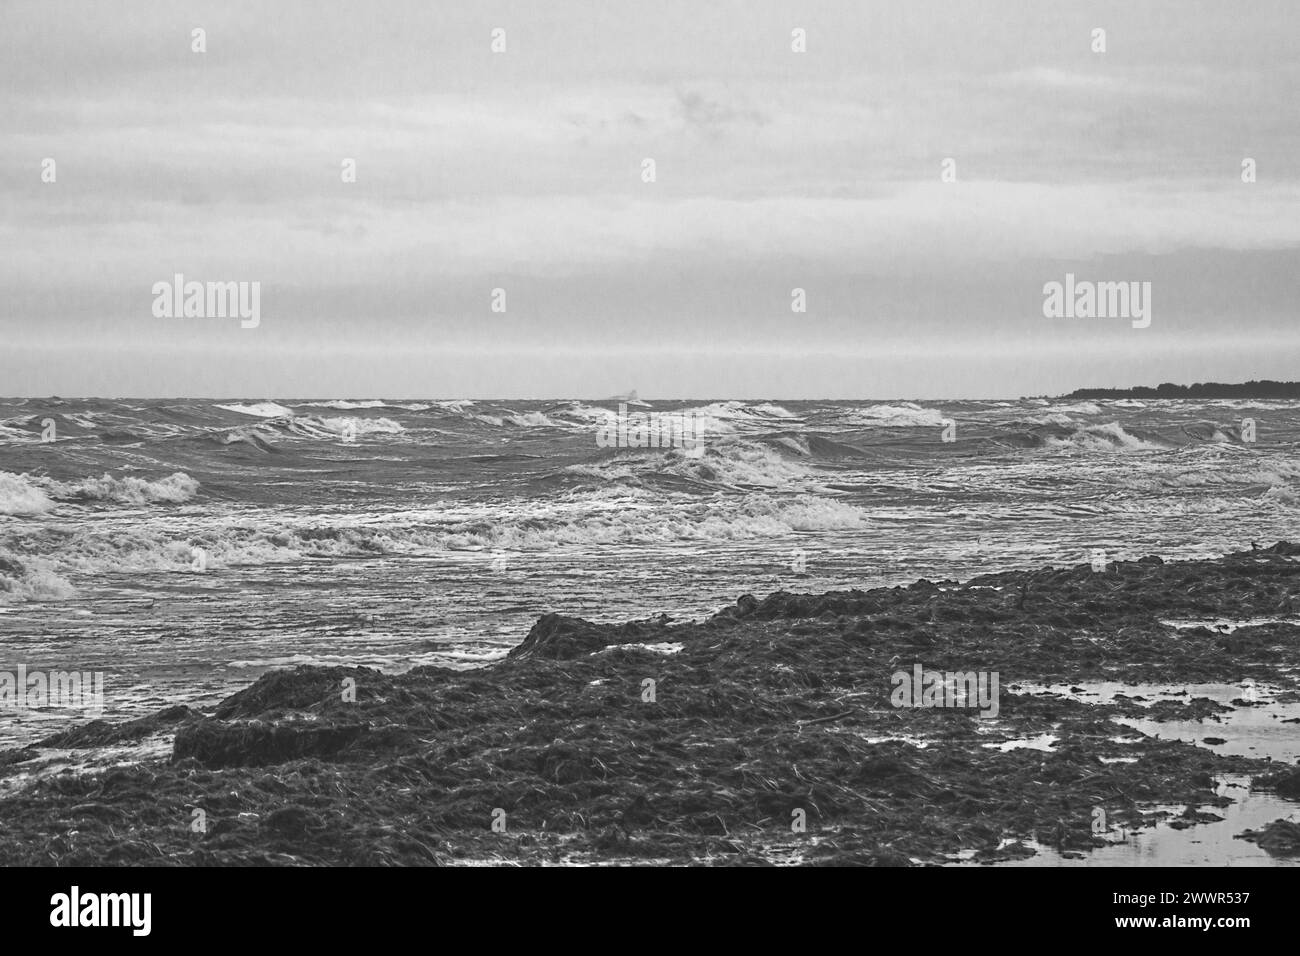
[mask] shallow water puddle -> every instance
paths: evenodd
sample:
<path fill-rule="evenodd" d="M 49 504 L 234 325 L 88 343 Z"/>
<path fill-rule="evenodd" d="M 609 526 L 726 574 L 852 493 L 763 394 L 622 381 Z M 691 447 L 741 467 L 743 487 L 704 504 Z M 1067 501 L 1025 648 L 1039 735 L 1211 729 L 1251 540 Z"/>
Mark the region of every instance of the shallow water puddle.
<path fill-rule="evenodd" d="M 1300 717 L 1300 704 L 1240 707 L 1229 713 L 1221 714 L 1218 721 L 1159 721 L 1129 718 L 1116 718 L 1116 722 L 1129 726 L 1153 738 L 1180 740 L 1210 749 L 1222 755 L 1268 758 L 1286 763 L 1293 763 L 1300 759 L 1300 725 L 1284 723 L 1284 719 Z"/>
<path fill-rule="evenodd" d="M 1260 684 L 1245 685 L 1216 683 L 1159 685 L 1110 682 L 1083 682 L 1067 685 L 1014 684 L 1012 689 L 1029 694 L 1051 693 L 1086 703 L 1109 703 L 1122 694 L 1147 706 L 1163 700 L 1188 702 L 1198 698 L 1206 698 L 1234 709 L 1203 720 L 1158 720 L 1133 717 L 1115 717 L 1115 721 L 1153 738 L 1182 741 L 1211 749 L 1218 754 L 1272 759 L 1292 764 L 1300 758 L 1300 702 L 1283 703 L 1277 700 L 1282 688 Z M 1205 738 L 1224 741 L 1211 744 Z"/>
<path fill-rule="evenodd" d="M 1235 619 L 1222 618 L 1195 620 L 1160 620 L 1160 624 L 1180 630 L 1201 627 L 1229 634 L 1240 628 L 1277 624 L 1290 625 L 1300 625 L 1300 619 L 1260 617 L 1247 619 Z"/>
<path fill-rule="evenodd" d="M 1058 735 L 1050 733 L 1044 733 L 1032 737 L 1018 738 L 992 743 L 983 743 L 982 747 L 1007 752 L 1018 749 L 1028 749 L 1044 751 L 1050 751 L 1059 739 Z"/>
<path fill-rule="evenodd" d="M 1144 684 L 1113 681 L 1085 681 L 1058 684 L 1039 684 L 1023 682 L 1013 684 L 1008 687 L 1018 693 L 1037 694 L 1049 693 L 1087 703 L 1108 703 L 1116 697 L 1143 698 L 1153 703 L 1160 700 L 1188 701 L 1197 697 L 1205 697 L 1227 705 L 1250 691 L 1247 684 L 1206 683 Z M 1271 700 L 1283 689 L 1256 683 L 1253 690 L 1260 701 Z"/>
<path fill-rule="evenodd" d="M 1079 857 L 1067 856 L 1032 840 L 1019 841 L 1037 851 L 1034 857 L 991 864 L 997 866 L 1299 866 L 1300 859 L 1271 856 L 1254 843 L 1235 837 L 1249 829 L 1258 829 L 1279 818 L 1300 822 L 1300 804 L 1268 793 L 1249 790 L 1249 776 L 1229 775 L 1219 779 L 1216 792 L 1234 799 L 1234 803 L 1223 808 L 1205 807 L 1201 808 L 1223 817 L 1223 821 L 1202 823 L 1180 829 L 1171 826 L 1182 812 L 1183 806 L 1157 807 L 1149 812 L 1165 811 L 1174 814 L 1150 828 L 1116 834 L 1112 845 L 1085 852 Z M 969 859 L 959 859 L 956 863 L 970 864 Z"/>
<path fill-rule="evenodd" d="M 891 735 L 889 736 L 862 736 L 864 742 L 874 745 L 889 743 L 904 743 L 919 749 L 927 749 L 934 741 L 921 737 L 901 735 Z"/>

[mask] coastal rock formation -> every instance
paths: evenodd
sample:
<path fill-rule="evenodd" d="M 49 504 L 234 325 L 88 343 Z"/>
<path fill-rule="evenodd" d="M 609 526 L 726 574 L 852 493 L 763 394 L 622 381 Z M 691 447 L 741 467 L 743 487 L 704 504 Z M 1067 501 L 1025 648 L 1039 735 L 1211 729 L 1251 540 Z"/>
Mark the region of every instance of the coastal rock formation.
<path fill-rule="evenodd" d="M 609 626 L 555 614 L 544 615 L 506 658 L 473 670 L 422 666 L 397 675 L 360 667 L 302 667 L 270 673 L 203 714 L 180 706 L 125 724 L 87 723 L 0 757 L 0 863 L 433 864 L 491 861 L 916 864 L 948 861 L 999 862 L 1048 849 L 1075 854 L 1104 845 L 1093 826 L 1100 808 L 1113 826 L 1148 827 L 1145 805 L 1182 804 L 1181 827 L 1208 826 L 1230 799 L 1216 792 L 1216 777 L 1237 772 L 1289 799 L 1298 795 L 1295 768 L 1216 752 L 1211 742 L 1146 736 L 1118 720 L 1211 722 L 1237 706 L 1187 695 L 1152 702 L 1136 693 L 1095 701 L 1041 688 L 1099 681 L 1135 683 L 1273 681 L 1300 668 L 1300 626 L 1295 621 L 1300 547 L 1284 543 L 1199 562 L 1140 561 L 988 574 L 973 580 L 818 594 L 747 595 L 699 623 L 654 619 Z M 918 667 L 938 673 L 999 673 L 1001 680 L 996 720 L 962 706 L 892 706 L 891 680 Z M 174 732 L 171 760 L 143 759 L 102 772 L 36 773 L 44 752 L 132 746 Z M 1273 825 L 1259 844 L 1277 853 L 1291 830 Z M 201 831 L 189 826 L 197 809 L 207 822 Z M 1212 623 L 1225 618 L 1248 623 L 1229 629 Z"/>

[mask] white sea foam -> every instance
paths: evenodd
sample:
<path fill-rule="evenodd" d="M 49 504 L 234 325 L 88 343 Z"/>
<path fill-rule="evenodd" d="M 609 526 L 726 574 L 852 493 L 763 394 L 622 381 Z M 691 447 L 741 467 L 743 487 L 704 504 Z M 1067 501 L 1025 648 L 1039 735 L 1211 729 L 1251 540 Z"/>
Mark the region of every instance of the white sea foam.
<path fill-rule="evenodd" d="M 435 407 L 451 408 L 457 410 L 466 405 L 474 404 L 465 400 L 450 402 L 418 403 L 396 403 L 375 399 L 373 400 L 338 400 L 295 403 L 293 408 L 326 408 L 336 410 L 360 410 L 380 408 L 391 408 L 412 411 L 425 411 Z"/>
<path fill-rule="evenodd" d="M 1158 471 L 1116 477 L 1116 483 L 1127 488 L 1154 492 L 1175 489 L 1223 488 L 1242 489 L 1252 486 L 1265 488 L 1263 497 L 1286 504 L 1294 503 L 1300 482 L 1300 463 L 1275 459 L 1263 460 L 1252 457 L 1241 457 L 1239 447 L 1226 445 L 1224 451 L 1231 449 L 1235 456 L 1215 454 L 1213 464 L 1204 460 L 1207 456 L 1201 452 L 1220 450 L 1211 446 L 1196 450 L 1199 454 L 1180 456 Z"/>
<path fill-rule="evenodd" d="M 377 400 L 361 400 L 357 401 L 345 400 L 336 400 L 320 402 L 310 402 L 296 403 L 293 407 L 297 408 L 316 407 L 340 410 L 368 409 L 373 408 L 390 407 L 385 401 Z"/>
<path fill-rule="evenodd" d="M 37 515 L 54 511 L 58 502 L 97 501 L 134 505 L 162 503 L 180 503 L 191 500 L 198 492 L 200 483 L 181 471 L 155 481 L 135 476 L 115 477 L 106 473 L 102 476 L 63 481 L 41 476 L 17 475 L 0 471 L 0 514 L 17 515 Z"/>
<path fill-rule="evenodd" d="M 46 513 L 54 507 L 54 503 L 41 488 L 34 486 L 26 477 L 6 472 L 0 472 L 0 514 L 13 515 L 34 515 Z"/>
<path fill-rule="evenodd" d="M 1080 428 L 1071 435 L 1061 438 L 1050 436 L 1046 439 L 1045 445 L 1050 448 L 1089 451 L 1131 452 L 1140 451 L 1161 451 L 1170 449 L 1170 445 L 1140 438 L 1131 434 L 1115 421 L 1107 424 L 1092 425 Z"/>
<path fill-rule="evenodd" d="M 692 415 L 702 423 L 705 435 L 723 435 L 760 430 L 768 431 L 787 428 L 802 420 L 783 407 L 770 403 L 752 404 L 741 401 L 716 402 L 679 410 L 675 414 Z"/>
<path fill-rule="evenodd" d="M 290 419 L 284 424 L 289 432 L 302 437 L 331 439 L 351 435 L 355 436 L 374 434 L 398 434 L 406 431 L 401 424 L 389 418 L 368 418 L 305 416 L 298 416 Z"/>
<path fill-rule="evenodd" d="M 563 408 L 552 411 L 552 417 L 573 419 L 578 422 L 597 426 L 605 424 L 616 412 L 602 408 L 591 406 L 576 401 Z M 640 407 L 646 403 L 637 403 Z"/>
<path fill-rule="evenodd" d="M 822 477 L 803 464 L 762 443 L 734 439 L 708 444 L 706 431 L 706 443 L 703 454 L 697 457 L 686 455 L 674 450 L 664 452 L 648 449 L 642 452 L 624 451 L 605 461 L 568 466 L 566 473 L 610 481 L 640 481 L 657 476 L 673 476 L 703 483 L 733 487 L 750 486 L 812 490 L 820 488 Z M 804 455 L 809 454 L 806 447 L 793 449 Z"/>
<path fill-rule="evenodd" d="M 1046 425 L 1052 425 L 1064 428 L 1076 428 L 1081 427 L 1081 423 L 1074 419 L 1058 412 L 1026 417 L 1024 421 L 1031 424 Z"/>
<path fill-rule="evenodd" d="M 177 472 L 169 476 L 153 481 L 133 476 L 117 478 L 106 473 L 101 478 L 90 477 L 67 482 L 39 479 L 51 496 L 60 500 L 83 500 L 106 501 L 135 505 L 158 503 L 181 503 L 193 499 L 199 491 L 200 483 L 183 472 Z"/>
<path fill-rule="evenodd" d="M 1094 415 L 1099 415 L 1104 413 L 1098 404 L 1091 402 L 1077 402 L 1079 403 L 1053 405 L 1049 408 L 1049 412 L 1065 414 Z"/>
<path fill-rule="evenodd" d="M 217 404 L 215 407 L 228 411 L 264 418 L 290 417 L 294 414 L 292 410 L 281 405 L 271 402 L 260 402 L 256 403 L 238 403 L 227 405 Z"/>
<path fill-rule="evenodd" d="M 941 409 L 925 407 L 909 401 L 896 404 L 885 404 L 846 409 L 843 416 L 845 421 L 852 424 L 889 428 L 918 427 L 939 427 L 947 416 Z"/>
<path fill-rule="evenodd" d="M 541 412 L 537 411 L 530 411 L 507 416 L 507 420 L 516 426 L 522 428 L 549 427 L 555 428 L 566 427 L 554 421 Z"/>
<path fill-rule="evenodd" d="M 14 603 L 28 601 L 64 600 L 76 596 L 75 588 L 55 572 L 53 562 L 45 558 L 20 556 L 4 548 L 0 548 L 0 603 Z"/>

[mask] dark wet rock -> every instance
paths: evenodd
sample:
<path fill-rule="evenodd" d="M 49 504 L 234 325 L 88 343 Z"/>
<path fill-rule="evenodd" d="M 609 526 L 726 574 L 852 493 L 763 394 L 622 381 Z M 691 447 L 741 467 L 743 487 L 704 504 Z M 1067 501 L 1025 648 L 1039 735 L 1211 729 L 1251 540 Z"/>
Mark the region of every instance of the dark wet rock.
<path fill-rule="evenodd" d="M 1300 799 L 1300 766 L 1258 776 L 1253 779 L 1252 785 L 1255 789 L 1272 790 L 1285 797 L 1293 799 Z"/>
<path fill-rule="evenodd" d="M 42 739 L 34 746 L 63 749 L 90 748 L 132 742 L 173 729 L 177 724 L 198 715 L 187 706 L 177 705 L 159 711 L 153 715 L 118 724 L 114 724 L 98 719 Z"/>
<path fill-rule="evenodd" d="M 1258 830 L 1247 830 L 1237 837 L 1255 843 L 1271 855 L 1280 856 L 1293 856 L 1300 855 L 1300 824 L 1283 819 L 1278 819 Z"/>
<path fill-rule="evenodd" d="M 272 712 L 307 709 L 313 706 L 342 700 L 343 681 L 350 678 L 355 681 L 359 689 L 370 680 L 380 676 L 377 670 L 359 667 L 354 668 L 306 666 L 288 670 L 270 671 L 249 687 L 222 701 L 216 709 L 215 716 L 222 720 L 257 717 Z"/>
<path fill-rule="evenodd" d="M 304 808 L 295 806 L 279 808 L 267 816 L 263 822 L 264 829 L 283 835 L 299 835 L 304 834 L 312 830 L 319 829 L 325 825 L 319 816 Z"/>
<path fill-rule="evenodd" d="M 827 866 L 903 867 L 910 867 L 915 865 L 912 859 L 903 851 L 887 846 L 873 846 L 842 850 L 832 847 L 829 852 L 821 852 L 813 856 L 809 861 L 812 865 Z"/>
<path fill-rule="evenodd" d="M 1182 830 L 1204 823 L 1223 822 L 1224 817 L 1209 811 L 1205 811 L 1193 806 L 1188 806 L 1178 818 L 1169 822 L 1168 827 L 1177 830 Z"/>
<path fill-rule="evenodd" d="M 323 724 L 300 721 L 292 721 L 274 724 L 261 721 L 240 721 L 230 722 L 214 719 L 205 719 L 181 727 L 177 734 L 173 756 L 174 762 L 190 758 L 208 768 L 269 765 L 309 757 L 332 757 L 352 746 L 371 729 L 365 724 Z"/>
<path fill-rule="evenodd" d="M 992 863 L 1030 858 L 1037 855 L 1037 850 L 1021 841 L 1016 841 L 1002 847 L 984 850 L 976 854 L 974 859 L 981 863 Z"/>
<path fill-rule="evenodd" d="M 636 622 L 613 626 L 596 624 L 577 618 L 552 613 L 543 616 L 536 622 L 521 644 L 511 650 L 507 657 L 514 660 L 540 659 L 555 660 L 569 660 L 591 654 L 611 645 L 626 643 L 650 643 L 665 639 L 658 633 L 666 628 L 666 619 L 650 622 Z"/>

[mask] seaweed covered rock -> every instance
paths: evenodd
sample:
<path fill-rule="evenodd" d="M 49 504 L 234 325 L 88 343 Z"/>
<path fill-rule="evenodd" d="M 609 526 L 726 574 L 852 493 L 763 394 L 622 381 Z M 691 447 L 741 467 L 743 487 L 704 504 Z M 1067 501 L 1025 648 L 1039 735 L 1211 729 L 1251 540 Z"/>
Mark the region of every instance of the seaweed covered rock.
<path fill-rule="evenodd" d="M 184 725 L 178 730 L 173 753 L 173 762 L 191 758 L 208 768 L 269 765 L 307 757 L 333 757 L 352 746 L 371 730 L 367 724 L 325 724 L 314 721 L 288 721 L 277 723 L 207 719 Z"/>
<path fill-rule="evenodd" d="M 1032 838 L 1068 852 L 1098 847 L 1093 809 L 1129 828 L 1155 825 L 1139 808 L 1154 804 L 1188 806 L 1176 826 L 1205 827 L 1230 800 L 1214 789 L 1222 774 L 1250 774 L 1258 787 L 1296 793 L 1300 769 L 1131 729 L 1131 720 L 1198 720 L 1226 739 L 1238 728 L 1210 724 L 1222 706 L 1188 693 L 1164 700 L 1085 694 L 1093 680 L 1131 683 L 1274 681 L 1300 687 L 1300 626 L 1287 622 L 1298 609 L 1300 561 L 1258 549 L 1212 561 L 1117 562 L 1098 574 L 1089 567 L 1001 572 L 967 582 L 742 599 L 703 622 L 670 623 L 665 617 L 612 625 L 553 614 L 543 616 L 509 657 L 477 668 L 418 667 L 392 674 L 367 668 L 305 667 L 268 673 L 203 717 L 178 707 L 123 726 L 89 723 L 44 741 L 45 747 L 111 744 L 176 731 L 172 762 L 146 747 L 135 764 L 66 772 L 63 754 L 0 753 L 0 864 L 192 863 L 241 865 L 628 862 L 927 864 L 962 858 L 993 864 L 1034 852 L 1020 842 Z M 892 674 L 924 669 L 1000 673 L 1000 715 L 990 723 L 968 706 L 893 706 Z M 1173 622 L 1212 618 L 1273 621 L 1238 627 L 1228 648 L 1218 628 L 1175 628 Z M 1290 853 L 1296 826 L 1276 824 L 1254 836 L 1269 853 Z M 198 839 L 188 824 L 196 806 L 210 814 L 207 835 Z M 509 815 L 508 830 L 491 828 L 497 810 Z"/>
<path fill-rule="evenodd" d="M 1255 843 L 1271 855 L 1280 856 L 1293 856 L 1300 855 L 1300 825 L 1284 819 L 1278 819 L 1258 830 L 1247 830 L 1238 837 Z"/>
<path fill-rule="evenodd" d="M 553 660 L 573 660 L 618 644 L 671 640 L 667 635 L 673 630 L 666 616 L 649 621 L 637 621 L 615 626 L 597 624 L 578 618 L 549 613 L 539 618 L 523 641 L 509 652 L 508 659 L 526 660 L 531 658 Z"/>
<path fill-rule="evenodd" d="M 603 649 L 608 643 L 608 629 L 580 619 L 550 613 L 539 618 L 523 641 L 509 652 L 508 657 L 517 659 L 538 658 L 557 660 L 568 660 Z"/>
<path fill-rule="evenodd" d="M 186 705 L 176 705 L 159 711 L 155 714 L 118 724 L 96 719 L 40 740 L 35 747 L 67 749 L 98 747 L 136 741 L 154 734 L 169 730 L 172 726 L 197 715 Z"/>
<path fill-rule="evenodd" d="M 870 594 L 855 589 L 815 595 L 778 591 L 759 601 L 752 595 L 746 594 L 738 598 L 734 606 L 723 609 L 715 617 L 720 618 L 770 620 L 789 618 L 815 618 L 830 613 L 836 615 L 877 613 L 880 609 L 880 601 Z"/>
<path fill-rule="evenodd" d="M 257 717 L 269 712 L 305 709 L 328 700 L 337 700 L 345 678 L 353 678 L 359 684 L 365 679 L 379 678 L 381 673 L 373 668 L 301 666 L 291 670 L 272 671 L 263 675 L 252 685 L 224 700 L 216 709 L 215 716 L 222 720 Z"/>
<path fill-rule="evenodd" d="M 1282 796 L 1294 799 L 1300 799 L 1300 766 L 1266 774 L 1255 777 L 1252 782 L 1252 786 L 1257 789 L 1273 790 Z"/>

